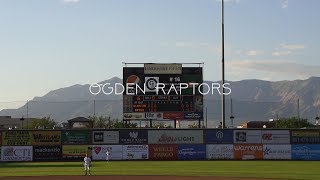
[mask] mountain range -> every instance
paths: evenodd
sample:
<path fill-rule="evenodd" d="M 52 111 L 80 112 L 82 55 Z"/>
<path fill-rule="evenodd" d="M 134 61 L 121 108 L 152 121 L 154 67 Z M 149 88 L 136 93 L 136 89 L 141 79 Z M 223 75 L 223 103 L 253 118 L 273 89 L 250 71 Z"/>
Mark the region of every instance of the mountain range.
<path fill-rule="evenodd" d="M 258 121 L 294 116 L 308 119 L 310 122 L 314 122 L 314 118 L 320 114 L 320 77 L 311 77 L 305 80 L 283 81 L 268 81 L 252 79 L 253 80 L 227 81 L 231 85 L 227 86 L 232 90 L 231 94 L 225 96 L 226 118 L 226 122 L 227 126 L 231 126 L 229 118 L 231 114 L 234 116 L 234 126 L 247 121 L 259 120 Z M 36 97 L 18 109 L 4 109 L 0 111 L 0 116 L 25 117 L 44 117 L 49 116 L 57 121 L 62 122 L 75 117 L 82 116 L 102 115 L 122 119 L 122 96 L 113 94 L 109 95 L 97 94 L 99 95 L 92 95 L 89 90 L 90 84 L 81 85 L 77 84 L 72 86 L 54 90 L 41 97 Z M 221 97 L 218 92 L 211 89 L 210 93 L 204 96 L 204 114 L 208 115 L 203 119 L 207 119 L 208 127 L 219 124 L 221 117 Z M 122 78 L 114 77 L 108 80 L 100 82 L 100 84 L 110 83 L 112 86 L 116 83 L 122 83 Z M 205 81 L 205 83 L 210 84 L 219 82 Z"/>

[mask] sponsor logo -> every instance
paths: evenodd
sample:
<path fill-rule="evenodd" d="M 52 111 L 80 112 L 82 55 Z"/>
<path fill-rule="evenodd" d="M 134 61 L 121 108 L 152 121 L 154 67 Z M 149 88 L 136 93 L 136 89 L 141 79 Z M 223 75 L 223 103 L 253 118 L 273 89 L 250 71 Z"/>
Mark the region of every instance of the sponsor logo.
<path fill-rule="evenodd" d="M 104 133 L 102 132 L 94 132 L 94 141 L 97 142 L 103 142 L 104 140 Z"/>
<path fill-rule="evenodd" d="M 236 141 L 239 142 L 246 142 L 246 132 L 236 132 Z"/>
<path fill-rule="evenodd" d="M 165 134 L 162 134 L 160 138 L 157 140 L 160 142 L 192 142 L 194 141 L 194 137 L 182 136 L 174 137 L 176 136 L 169 136 Z"/>
<path fill-rule="evenodd" d="M 96 154 L 99 154 L 102 148 L 100 147 L 93 147 L 95 148 L 94 151 Z"/>
<path fill-rule="evenodd" d="M 131 138 L 132 138 L 136 139 L 138 136 L 138 132 L 129 132 L 130 139 Z"/>
<path fill-rule="evenodd" d="M 123 115 L 124 119 L 144 119 L 145 114 L 143 113 L 124 113 Z"/>
<path fill-rule="evenodd" d="M 234 149 L 237 151 L 262 151 L 263 149 L 263 147 L 261 146 L 245 146 L 239 145 L 241 146 L 234 146 Z"/>
<path fill-rule="evenodd" d="M 159 77 L 145 77 L 146 88 L 145 91 L 148 92 L 156 92 L 157 85 L 159 82 Z"/>
<path fill-rule="evenodd" d="M 217 131 L 216 134 L 217 139 L 222 139 L 224 136 L 223 132 L 221 131 Z"/>
<path fill-rule="evenodd" d="M 266 155 L 279 154 L 291 154 L 291 150 L 285 150 L 277 149 L 273 149 L 270 147 L 266 147 L 263 152 L 265 156 Z"/>
<path fill-rule="evenodd" d="M 59 142 L 60 140 L 60 135 L 48 135 L 50 134 L 46 135 L 42 134 L 38 133 L 40 134 L 33 134 L 34 141 L 37 142 Z"/>
<path fill-rule="evenodd" d="M 198 119 L 202 118 L 202 114 L 196 113 L 185 113 L 184 118 L 187 119 Z"/>
<path fill-rule="evenodd" d="M 62 150 L 58 147 L 47 147 L 49 148 L 45 147 L 41 148 L 37 147 L 39 148 L 36 147 L 35 150 L 36 153 L 60 153 L 61 151 Z"/>
<path fill-rule="evenodd" d="M 145 113 L 145 118 L 148 119 L 163 119 L 163 114 L 161 113 Z"/>
<path fill-rule="evenodd" d="M 263 134 L 262 137 L 263 140 L 272 140 L 273 139 L 273 135 L 271 133 L 269 134 Z"/>
<path fill-rule="evenodd" d="M 264 155 L 269 155 L 271 150 L 271 148 L 266 147 L 264 151 Z"/>

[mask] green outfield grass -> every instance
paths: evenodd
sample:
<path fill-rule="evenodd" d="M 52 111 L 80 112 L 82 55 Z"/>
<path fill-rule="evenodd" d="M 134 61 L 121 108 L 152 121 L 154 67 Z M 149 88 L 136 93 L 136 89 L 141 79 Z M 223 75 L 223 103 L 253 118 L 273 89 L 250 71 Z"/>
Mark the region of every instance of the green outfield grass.
<path fill-rule="evenodd" d="M 320 161 L 112 161 L 108 163 L 101 161 L 92 163 L 92 175 L 165 175 L 188 176 L 217 176 L 240 177 L 280 178 L 285 179 L 301 179 L 305 180 L 309 179 L 320 180 Z M 57 175 L 82 175 L 84 174 L 82 162 L 32 162 L 28 163 L 0 163 L 0 176 L 34 176 Z"/>

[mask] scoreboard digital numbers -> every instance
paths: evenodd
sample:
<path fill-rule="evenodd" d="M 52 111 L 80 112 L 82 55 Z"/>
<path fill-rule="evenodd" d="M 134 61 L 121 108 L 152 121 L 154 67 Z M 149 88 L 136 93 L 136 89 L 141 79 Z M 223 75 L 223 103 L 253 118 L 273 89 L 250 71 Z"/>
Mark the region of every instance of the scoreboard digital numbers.
<path fill-rule="evenodd" d="M 158 113 L 156 117 L 161 118 L 171 118 L 170 115 L 179 113 L 179 119 L 186 119 L 203 120 L 203 95 L 196 90 L 192 86 L 180 90 L 180 84 L 183 83 L 191 84 L 189 83 L 199 84 L 203 83 L 202 72 L 202 67 L 184 67 L 180 64 L 145 64 L 145 67 L 123 67 L 123 84 L 126 88 L 127 83 L 138 85 L 143 90 L 134 88 L 126 90 L 125 88 L 123 95 L 123 111 L 125 119 L 134 120 L 135 117 L 139 117 L 140 120 L 144 113 L 147 120 L 151 113 Z M 157 95 L 157 88 L 156 90 L 157 83 L 162 83 L 164 86 L 163 91 L 159 90 Z M 172 90 L 172 86 L 176 87 Z"/>

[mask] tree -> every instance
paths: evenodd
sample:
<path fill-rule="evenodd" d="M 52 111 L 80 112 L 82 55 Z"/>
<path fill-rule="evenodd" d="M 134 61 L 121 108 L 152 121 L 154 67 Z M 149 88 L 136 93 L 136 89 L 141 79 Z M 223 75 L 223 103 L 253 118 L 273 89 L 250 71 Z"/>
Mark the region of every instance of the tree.
<path fill-rule="evenodd" d="M 116 120 L 116 122 L 114 124 L 114 128 L 137 128 L 138 124 L 137 123 L 133 123 L 129 122 L 130 123 L 125 123 L 124 121 Z"/>
<path fill-rule="evenodd" d="M 135 123 L 126 123 L 120 120 L 116 119 L 111 119 L 111 117 L 107 116 L 98 116 L 100 117 L 93 116 L 89 116 L 88 118 L 93 121 L 93 127 L 96 128 L 101 128 L 105 129 L 114 128 L 136 128 L 137 126 L 137 124 Z"/>
<path fill-rule="evenodd" d="M 49 115 L 48 117 L 44 117 L 40 119 L 36 118 L 33 118 L 29 124 L 27 128 L 30 129 L 55 129 L 53 128 L 57 127 L 58 123 L 52 119 L 51 119 Z"/>
<path fill-rule="evenodd" d="M 315 126 L 311 123 L 307 121 L 309 120 L 305 119 L 299 119 L 295 117 L 290 117 L 292 118 L 282 118 L 278 120 L 275 121 L 275 128 L 300 128 L 309 127 L 313 127 Z"/>

